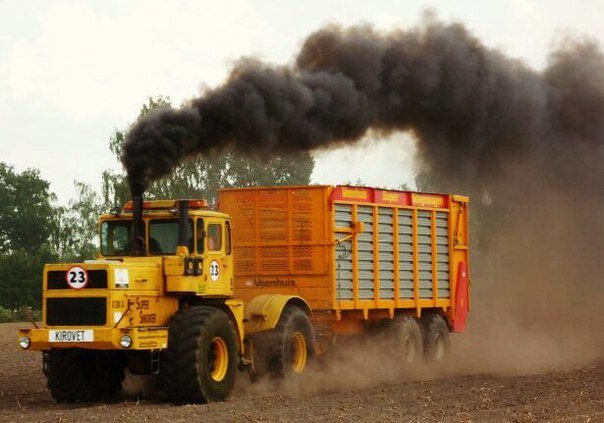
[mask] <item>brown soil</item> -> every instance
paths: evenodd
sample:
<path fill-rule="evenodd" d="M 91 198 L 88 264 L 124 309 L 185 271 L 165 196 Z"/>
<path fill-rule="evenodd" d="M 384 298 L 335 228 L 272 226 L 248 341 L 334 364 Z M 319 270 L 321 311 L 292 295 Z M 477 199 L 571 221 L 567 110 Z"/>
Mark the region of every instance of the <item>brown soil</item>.
<path fill-rule="evenodd" d="M 354 378 L 347 377 L 341 387 L 336 381 L 322 381 L 315 386 L 281 390 L 257 385 L 249 386 L 242 373 L 236 392 L 228 402 L 214 404 L 176 406 L 152 400 L 138 400 L 134 394 L 117 404 L 93 404 L 59 405 L 54 403 L 46 388 L 46 381 L 41 371 L 41 353 L 20 351 L 16 345 L 16 328 L 23 324 L 0 324 L 0 421 L 164 421 L 263 421 L 321 420 L 370 421 L 532 421 L 604 421 L 604 362 L 599 362 L 579 368 L 542 374 L 506 376 L 489 374 L 441 377 L 437 379 L 401 382 L 386 378 L 367 384 L 350 385 Z M 343 366 L 337 366 L 338 372 L 356 373 L 360 369 L 355 364 L 348 369 Z M 329 371 L 329 378 L 337 377 L 337 372 Z"/>

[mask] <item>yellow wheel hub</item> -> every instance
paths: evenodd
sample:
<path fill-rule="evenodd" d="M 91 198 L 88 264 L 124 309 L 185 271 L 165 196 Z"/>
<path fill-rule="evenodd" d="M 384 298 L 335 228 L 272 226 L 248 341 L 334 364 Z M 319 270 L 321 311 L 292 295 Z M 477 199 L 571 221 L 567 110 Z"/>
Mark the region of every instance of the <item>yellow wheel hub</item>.
<path fill-rule="evenodd" d="M 306 367 L 307 357 L 307 349 L 306 340 L 303 334 L 299 332 L 295 332 L 292 336 L 291 354 L 292 360 L 292 371 L 295 373 L 302 373 Z"/>
<path fill-rule="evenodd" d="M 209 351 L 210 359 L 210 375 L 214 381 L 219 382 L 225 378 L 228 368 L 228 350 L 225 341 L 219 337 L 214 337 L 211 342 Z"/>

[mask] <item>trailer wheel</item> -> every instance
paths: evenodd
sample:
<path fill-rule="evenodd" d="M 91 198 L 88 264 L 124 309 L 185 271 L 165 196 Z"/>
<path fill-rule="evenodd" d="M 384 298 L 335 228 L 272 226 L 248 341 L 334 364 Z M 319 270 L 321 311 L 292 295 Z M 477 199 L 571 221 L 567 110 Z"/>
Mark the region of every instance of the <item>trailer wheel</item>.
<path fill-rule="evenodd" d="M 122 355 L 101 351 L 87 351 L 79 349 L 67 349 L 63 350 L 50 350 L 50 356 L 47 385 L 55 401 L 68 403 L 98 401 L 114 401 L 119 395 L 124 375 L 125 362 Z"/>
<path fill-rule="evenodd" d="M 397 316 L 394 321 L 394 340 L 396 345 L 397 353 L 403 360 L 406 365 L 410 365 L 414 364 L 422 357 L 423 351 L 423 346 L 421 330 L 417 320 L 409 316 Z"/>
<path fill-rule="evenodd" d="M 450 341 L 448 325 L 443 317 L 437 314 L 431 314 L 423 322 L 422 328 L 424 333 L 424 354 L 426 361 L 435 364 L 442 363 L 446 357 L 450 347 Z"/>
<path fill-rule="evenodd" d="M 295 378 L 305 372 L 314 356 L 314 340 L 312 326 L 308 317 L 299 307 L 289 305 L 285 308 L 281 315 L 276 328 L 270 332 L 258 334 L 255 338 L 254 357 L 256 377 L 267 374 L 274 378 Z"/>
<path fill-rule="evenodd" d="M 170 400 L 176 403 L 204 403 L 224 400 L 232 392 L 239 359 L 239 352 L 236 332 L 228 316 L 222 310 L 205 306 L 197 306 L 178 311 L 170 321 L 168 348 L 162 357 L 160 374 L 165 392 Z"/>

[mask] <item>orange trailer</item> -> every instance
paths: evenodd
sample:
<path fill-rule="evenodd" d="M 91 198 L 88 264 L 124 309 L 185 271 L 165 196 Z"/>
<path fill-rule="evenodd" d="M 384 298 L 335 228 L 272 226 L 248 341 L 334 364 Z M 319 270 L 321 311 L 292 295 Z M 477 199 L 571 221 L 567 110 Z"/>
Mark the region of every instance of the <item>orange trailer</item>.
<path fill-rule="evenodd" d="M 412 192 L 348 186 L 297 186 L 289 187 L 224 189 L 220 191 L 218 209 L 231 216 L 233 228 L 234 283 L 236 296 L 244 300 L 246 306 L 260 295 L 286 294 L 299 296 L 306 301 L 312 311 L 311 319 L 318 341 L 336 335 L 362 332 L 372 327 L 373 322 L 402 316 L 417 320 L 427 336 L 426 331 L 436 316 L 446 321 L 448 330 L 463 332 L 469 307 L 468 242 L 468 196 Z M 253 333 L 255 329 L 246 327 L 246 333 Z"/>

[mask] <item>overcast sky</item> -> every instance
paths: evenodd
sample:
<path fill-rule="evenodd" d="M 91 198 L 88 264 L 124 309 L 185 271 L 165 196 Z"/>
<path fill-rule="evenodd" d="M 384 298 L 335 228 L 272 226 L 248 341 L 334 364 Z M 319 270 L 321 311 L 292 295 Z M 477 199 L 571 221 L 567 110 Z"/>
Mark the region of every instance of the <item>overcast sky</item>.
<path fill-rule="evenodd" d="M 426 2 L 409 0 L 285 1 L 252 0 L 216 1 L 56 1 L 0 0 L 0 160 L 11 164 L 19 171 L 30 167 L 39 168 L 61 201 L 66 202 L 73 194 L 73 181 L 77 179 L 99 188 L 102 169 L 120 167 L 108 149 L 109 138 L 115 128 L 124 128 L 135 119 L 142 104 L 148 96 L 166 95 L 177 105 L 197 94 L 203 85 L 214 86 L 224 80 L 233 62 L 242 56 L 252 55 L 272 63 L 287 63 L 291 61 L 305 36 L 325 24 L 335 22 L 347 25 L 364 22 L 386 30 L 397 27 L 405 28 L 418 23 L 425 8 L 431 8 L 441 20 L 463 22 L 490 47 L 495 47 L 537 69 L 544 67 L 551 46 L 564 35 L 585 36 L 604 41 L 604 1 L 537 1 L 501 0 L 496 2 L 448 0 Z M 396 187 L 403 183 L 413 183 L 413 140 L 366 140 L 357 147 L 317 154 L 313 182 L 335 184 L 359 179 L 368 184 Z"/>

